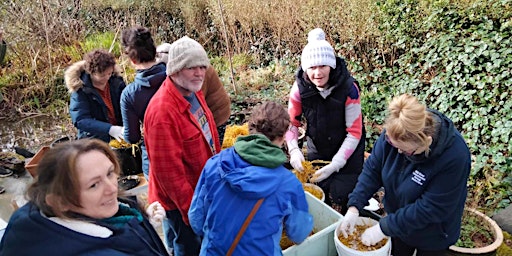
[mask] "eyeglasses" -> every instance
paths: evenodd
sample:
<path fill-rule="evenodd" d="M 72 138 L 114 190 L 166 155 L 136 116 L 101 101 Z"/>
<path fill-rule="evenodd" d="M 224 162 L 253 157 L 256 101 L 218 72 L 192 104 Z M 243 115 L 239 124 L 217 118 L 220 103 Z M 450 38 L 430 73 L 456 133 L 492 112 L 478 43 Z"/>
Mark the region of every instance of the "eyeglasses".
<path fill-rule="evenodd" d="M 408 156 L 410 156 L 414 155 L 419 148 L 420 147 L 418 147 L 411 152 L 410 152 L 403 150 L 400 148 L 394 145 L 389 138 L 387 134 L 385 134 L 385 138 L 387 143 L 390 144 L 390 145 L 398 150 L 398 152 Z"/>

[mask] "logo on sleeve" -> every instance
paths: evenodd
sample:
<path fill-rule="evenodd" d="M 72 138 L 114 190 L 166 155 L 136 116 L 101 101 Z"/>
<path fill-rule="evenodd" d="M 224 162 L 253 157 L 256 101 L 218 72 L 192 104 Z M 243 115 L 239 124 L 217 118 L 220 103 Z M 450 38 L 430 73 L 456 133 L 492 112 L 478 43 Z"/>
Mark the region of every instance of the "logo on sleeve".
<path fill-rule="evenodd" d="M 422 186 L 425 180 L 425 175 L 419 171 L 417 170 L 415 170 L 412 174 L 412 178 L 410 179 L 419 185 Z"/>

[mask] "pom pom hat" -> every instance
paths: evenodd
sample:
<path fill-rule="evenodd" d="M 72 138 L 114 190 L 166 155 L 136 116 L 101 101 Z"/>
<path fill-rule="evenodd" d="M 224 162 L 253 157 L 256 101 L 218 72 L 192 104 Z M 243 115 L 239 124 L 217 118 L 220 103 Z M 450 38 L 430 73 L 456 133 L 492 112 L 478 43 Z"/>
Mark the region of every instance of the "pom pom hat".
<path fill-rule="evenodd" d="M 185 36 L 172 43 L 168 49 L 168 60 L 166 68 L 166 74 L 169 76 L 174 74 L 180 71 L 185 68 L 190 68 L 194 67 L 203 66 L 208 67 L 210 64 L 209 59 L 206 52 L 200 43 L 186 36 Z"/>
<path fill-rule="evenodd" d="M 329 66 L 334 69 L 336 68 L 336 59 L 333 47 L 325 39 L 325 32 L 319 28 L 315 28 L 308 33 L 308 44 L 304 48 L 302 52 L 301 61 L 301 66 L 304 72 L 310 67 L 319 66 Z"/>

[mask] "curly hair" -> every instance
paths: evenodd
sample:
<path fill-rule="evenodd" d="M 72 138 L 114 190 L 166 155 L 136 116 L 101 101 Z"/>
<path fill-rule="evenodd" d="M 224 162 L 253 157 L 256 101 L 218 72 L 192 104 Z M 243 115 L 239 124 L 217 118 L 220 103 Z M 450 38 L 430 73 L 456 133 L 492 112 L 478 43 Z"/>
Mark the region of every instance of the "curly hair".
<path fill-rule="evenodd" d="M 33 203 L 46 215 L 50 217 L 55 216 L 71 218 L 69 213 L 63 210 L 58 206 L 50 206 L 46 200 L 47 195 L 57 195 L 60 199 L 59 206 L 70 205 L 80 207 L 80 186 L 76 164 L 79 157 L 85 153 L 92 151 L 98 151 L 104 154 L 114 164 L 114 172 L 119 176 L 121 169 L 115 153 L 106 142 L 96 139 L 82 139 L 78 140 L 60 143 L 47 151 L 37 167 L 37 176 L 36 180 L 28 189 L 27 194 L 27 198 Z"/>
<path fill-rule="evenodd" d="M 96 74 L 105 72 L 108 69 L 115 66 L 116 62 L 113 54 L 105 50 L 101 49 L 96 49 L 84 55 L 85 65 L 84 69 L 87 73 L 92 74 Z"/>
<path fill-rule="evenodd" d="M 121 44 L 124 49 L 124 53 L 131 59 L 137 62 L 142 63 L 154 61 L 156 56 L 156 47 L 153 40 L 149 29 L 141 26 L 136 26 L 131 28 L 123 30 L 121 38 Z"/>
<path fill-rule="evenodd" d="M 290 119 L 288 114 L 285 108 L 281 105 L 275 102 L 269 101 L 257 106 L 253 109 L 252 113 L 248 122 L 250 135 L 251 134 L 259 133 L 264 135 L 272 141 L 277 138 L 284 136 L 288 128 L 290 123 Z"/>

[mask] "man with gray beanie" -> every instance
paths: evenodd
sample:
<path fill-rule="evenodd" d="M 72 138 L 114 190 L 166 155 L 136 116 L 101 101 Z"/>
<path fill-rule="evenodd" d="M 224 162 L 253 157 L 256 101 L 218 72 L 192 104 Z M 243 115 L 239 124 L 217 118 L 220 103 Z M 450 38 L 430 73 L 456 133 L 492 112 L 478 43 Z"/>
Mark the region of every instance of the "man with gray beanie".
<path fill-rule="evenodd" d="M 330 163 L 315 172 L 311 181 L 317 183 L 324 191 L 327 196 L 326 201 L 332 208 L 343 214 L 347 211 L 348 195 L 354 188 L 358 177 L 362 170 L 365 139 L 361 109 L 359 88 L 355 80 L 347 69 L 344 59 L 336 56 L 333 48 L 325 38 L 325 33 L 321 28 L 315 28 L 308 33 L 308 44 L 304 47 L 301 58 L 301 68 L 297 71 L 296 80 L 291 89 L 288 110 L 292 124 L 286 134 L 286 138 L 291 165 L 297 170 L 302 171 L 304 158 L 302 151 L 298 145 L 298 129 L 301 125 L 302 116 L 306 118 L 307 157 L 309 161 L 318 160 L 330 161 Z"/>
<path fill-rule="evenodd" d="M 201 90 L 205 98 L 207 104 L 211 111 L 212 111 L 219 135 L 220 143 L 222 146 L 225 129 L 227 122 L 231 114 L 231 103 L 229 95 L 226 91 L 216 71 L 212 65 L 207 68 L 204 81 Z M 172 46 L 168 43 L 163 43 L 157 47 L 157 62 L 162 62 L 167 64 L 168 60 L 168 49 Z"/>
<path fill-rule="evenodd" d="M 166 211 L 168 221 L 170 236 L 174 235 L 174 255 L 199 255 L 201 242 L 200 237 L 196 236 L 190 226 L 187 213 L 189 209 L 194 190 L 206 161 L 212 156 L 220 151 L 220 144 L 213 116 L 205 101 L 203 94 L 200 90 L 205 78 L 206 71 L 210 64 L 208 57 L 204 49 L 197 41 L 185 36 L 171 44 L 168 50 L 168 60 L 166 68 L 167 77 L 151 100 L 145 113 L 144 124 L 145 140 L 150 162 L 150 174 L 148 194 L 148 202 L 159 201 Z"/>

